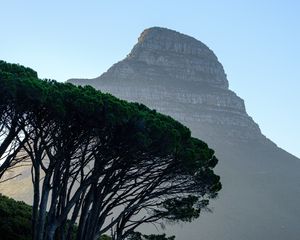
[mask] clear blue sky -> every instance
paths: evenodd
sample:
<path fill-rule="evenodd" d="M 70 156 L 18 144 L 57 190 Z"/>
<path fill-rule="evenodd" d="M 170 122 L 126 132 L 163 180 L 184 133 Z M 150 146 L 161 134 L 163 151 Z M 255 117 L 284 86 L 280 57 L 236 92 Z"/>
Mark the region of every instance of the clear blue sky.
<path fill-rule="evenodd" d="M 102 1 L 98 0 L 90 1 L 60 1 L 56 0 L 48 1 L 42 1 L 0 0 L 0 31 L 0 59 L 28 66 L 36 70 L 41 78 L 50 78 L 62 81 L 75 77 L 89 78 L 98 76 L 114 63 L 124 58 L 136 42 L 139 35 L 143 29 L 154 26 L 167 27 L 192 36 L 202 41 L 214 51 L 223 65 L 227 74 L 231 89 L 245 100 L 247 111 L 261 127 L 263 133 L 281 147 L 295 155 L 300 157 L 300 23 L 300 1 L 294 0 L 279 1 L 275 0 L 223 1 L 200 1 L 152 0 Z"/>

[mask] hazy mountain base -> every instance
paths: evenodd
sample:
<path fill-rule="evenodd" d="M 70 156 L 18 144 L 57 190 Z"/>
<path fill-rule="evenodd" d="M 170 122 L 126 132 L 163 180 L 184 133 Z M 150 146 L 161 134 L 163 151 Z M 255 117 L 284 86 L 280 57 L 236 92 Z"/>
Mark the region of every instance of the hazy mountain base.
<path fill-rule="evenodd" d="M 18 167 L 11 170 L 8 170 L 4 175 L 3 179 L 4 183 L 0 183 L 0 192 L 4 195 L 9 196 L 16 200 L 25 202 L 28 204 L 32 204 L 33 198 L 33 191 L 31 173 L 31 166 L 27 164 L 28 165 Z M 7 181 L 6 182 L 7 179 L 11 179 Z"/>
<path fill-rule="evenodd" d="M 222 175 L 223 190 L 218 198 L 211 206 L 213 210 L 212 214 L 206 214 L 196 222 L 185 225 L 182 229 L 175 227 L 168 229 L 180 239 L 184 239 L 184 236 L 188 235 L 190 239 L 277 239 L 298 239 L 300 231 L 298 225 L 300 213 L 298 204 L 298 200 L 300 195 L 299 186 L 299 163 L 297 159 L 282 150 L 271 147 L 266 153 L 265 148 L 271 146 L 264 146 L 264 149 L 260 149 L 261 145 L 254 143 L 245 147 L 237 146 L 240 151 L 230 151 L 231 147 L 221 150 L 221 147 L 216 147 L 219 151 L 218 156 L 221 160 L 216 172 Z M 281 159 L 287 159 L 288 165 Z"/>

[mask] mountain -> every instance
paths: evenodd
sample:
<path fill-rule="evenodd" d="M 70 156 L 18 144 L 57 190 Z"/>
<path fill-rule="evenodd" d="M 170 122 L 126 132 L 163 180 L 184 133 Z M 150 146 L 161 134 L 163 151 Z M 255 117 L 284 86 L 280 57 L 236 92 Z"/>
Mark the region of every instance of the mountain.
<path fill-rule="evenodd" d="M 218 199 L 211 203 L 212 213 L 204 213 L 200 219 L 193 223 L 179 226 L 175 225 L 167 228 L 170 233 L 176 235 L 179 240 L 187 239 L 192 240 L 204 239 L 209 240 L 220 239 L 224 240 L 283 239 L 298 239 L 300 235 L 299 221 L 300 217 L 300 160 L 277 146 L 262 134 L 258 125 L 246 112 L 244 101 L 229 89 L 227 77 L 221 64 L 214 53 L 204 44 L 196 39 L 169 29 L 155 27 L 144 30 L 140 36 L 137 43 L 125 59 L 115 64 L 99 77 L 92 79 L 70 79 L 69 82 L 79 85 L 90 85 L 104 92 L 108 92 L 120 98 L 131 101 L 140 102 L 163 113 L 171 116 L 188 126 L 192 131 L 193 135 L 205 141 L 214 149 L 220 161 L 216 170 L 221 177 L 223 188 Z"/>

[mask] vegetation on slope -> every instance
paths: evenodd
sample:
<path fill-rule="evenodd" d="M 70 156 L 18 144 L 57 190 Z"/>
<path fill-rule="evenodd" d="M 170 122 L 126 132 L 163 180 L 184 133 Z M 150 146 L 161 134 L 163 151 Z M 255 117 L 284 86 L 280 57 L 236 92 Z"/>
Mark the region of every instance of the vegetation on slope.
<path fill-rule="evenodd" d="M 27 240 L 31 239 L 31 220 L 32 208 L 28 205 L 23 202 L 16 201 L 0 194 L 0 239 L 5 240 Z"/>

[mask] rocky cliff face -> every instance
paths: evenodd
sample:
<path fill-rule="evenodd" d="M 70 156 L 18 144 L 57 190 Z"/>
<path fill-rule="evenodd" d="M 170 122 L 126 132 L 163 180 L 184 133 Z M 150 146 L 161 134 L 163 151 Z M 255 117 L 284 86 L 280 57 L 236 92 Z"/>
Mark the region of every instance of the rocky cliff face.
<path fill-rule="evenodd" d="M 214 131 L 208 131 L 207 125 L 211 127 L 220 126 L 227 129 L 225 134 L 229 137 L 233 137 L 237 140 L 245 141 L 250 139 L 259 141 L 263 140 L 259 127 L 247 114 L 245 108 L 244 101 L 233 92 L 228 89 L 228 82 L 223 68 L 216 56 L 210 49 L 201 42 L 189 36 L 170 30 L 156 27 L 145 30 L 139 38 L 137 43 L 125 59 L 112 66 L 109 70 L 98 78 L 87 81 L 76 79 L 69 80 L 76 84 L 89 84 L 103 91 L 111 93 L 123 99 L 144 103 L 148 106 L 173 117 L 191 127 L 197 125 L 202 128 L 201 132 L 202 138 L 210 142 L 217 136 Z"/>

